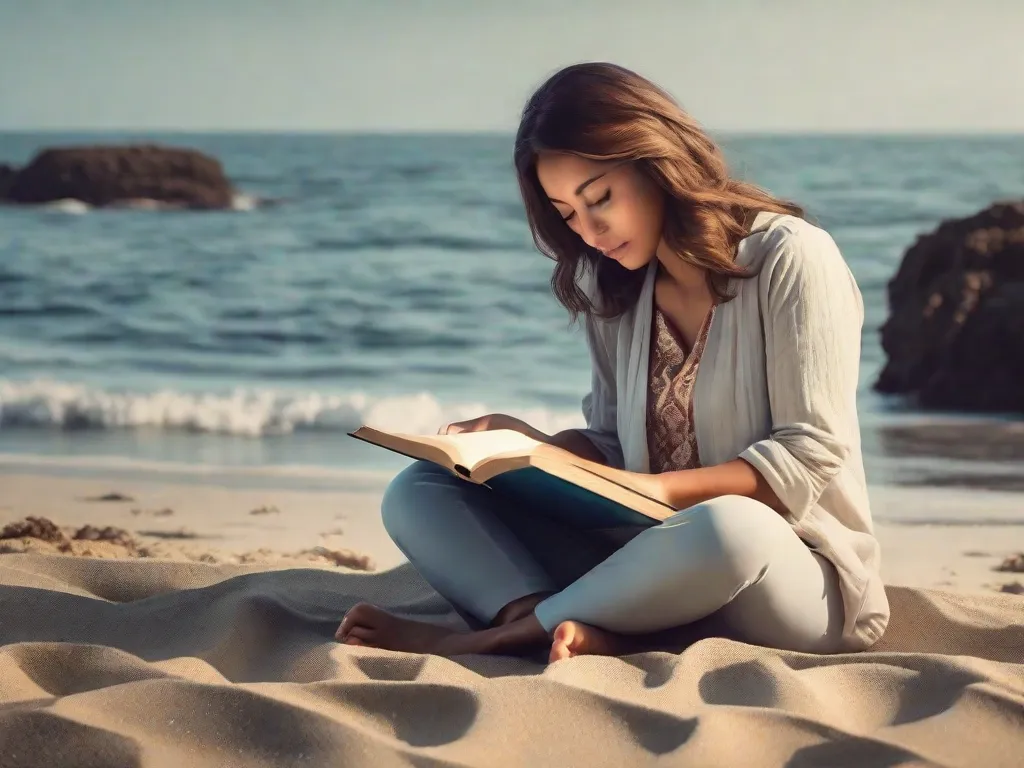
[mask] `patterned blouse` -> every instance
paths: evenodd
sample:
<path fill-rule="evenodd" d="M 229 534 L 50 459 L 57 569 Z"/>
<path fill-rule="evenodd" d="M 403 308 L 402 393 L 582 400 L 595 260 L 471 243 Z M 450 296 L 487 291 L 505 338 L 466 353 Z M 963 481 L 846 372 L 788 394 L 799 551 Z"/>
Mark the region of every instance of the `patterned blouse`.
<path fill-rule="evenodd" d="M 699 365 L 716 309 L 713 305 L 705 318 L 694 344 L 693 349 L 688 355 L 685 342 L 677 335 L 668 318 L 655 306 L 654 310 L 649 370 L 647 421 L 648 447 L 651 473 L 697 468 L 701 466 L 694 425 L 693 406 L 693 393 Z"/>

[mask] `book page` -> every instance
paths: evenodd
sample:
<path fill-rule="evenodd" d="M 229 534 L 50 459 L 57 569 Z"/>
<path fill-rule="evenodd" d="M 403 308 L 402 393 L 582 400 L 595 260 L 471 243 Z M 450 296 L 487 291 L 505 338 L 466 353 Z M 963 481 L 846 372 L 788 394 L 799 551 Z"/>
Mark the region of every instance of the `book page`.
<path fill-rule="evenodd" d="M 514 430 L 490 430 L 478 432 L 461 433 L 453 435 L 441 435 L 436 437 L 437 441 L 450 442 L 455 448 L 468 470 L 481 461 L 494 455 L 512 451 L 526 453 L 543 444 Z"/>

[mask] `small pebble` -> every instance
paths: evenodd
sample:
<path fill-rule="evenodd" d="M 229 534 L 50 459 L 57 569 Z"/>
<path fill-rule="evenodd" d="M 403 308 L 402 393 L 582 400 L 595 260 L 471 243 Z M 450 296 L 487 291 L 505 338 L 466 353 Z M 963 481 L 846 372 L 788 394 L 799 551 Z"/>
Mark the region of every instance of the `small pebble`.
<path fill-rule="evenodd" d="M 99 496 L 91 497 L 86 497 L 85 501 L 98 502 L 130 502 L 135 500 L 132 497 L 118 492 L 111 492 Z"/>
<path fill-rule="evenodd" d="M 996 566 L 994 570 L 1004 572 L 1011 572 L 1024 573 L 1024 552 L 1007 557 L 999 566 Z"/>

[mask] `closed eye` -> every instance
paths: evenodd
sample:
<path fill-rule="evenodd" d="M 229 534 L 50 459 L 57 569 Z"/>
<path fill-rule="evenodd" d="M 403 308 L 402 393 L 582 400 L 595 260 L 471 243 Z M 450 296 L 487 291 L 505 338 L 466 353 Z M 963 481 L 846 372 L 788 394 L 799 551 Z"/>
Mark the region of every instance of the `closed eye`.
<path fill-rule="evenodd" d="M 591 207 L 608 203 L 611 199 L 611 189 L 609 188 L 603 196 L 595 202 L 587 205 Z M 568 216 L 563 217 L 563 221 L 567 223 L 575 217 L 575 212 L 571 212 Z"/>

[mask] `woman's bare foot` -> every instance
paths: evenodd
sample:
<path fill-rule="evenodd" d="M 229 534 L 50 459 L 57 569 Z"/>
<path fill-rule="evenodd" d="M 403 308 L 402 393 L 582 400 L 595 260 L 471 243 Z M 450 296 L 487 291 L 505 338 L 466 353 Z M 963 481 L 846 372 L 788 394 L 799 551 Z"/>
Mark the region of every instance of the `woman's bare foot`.
<path fill-rule="evenodd" d="M 473 632 L 460 632 L 424 622 L 397 617 L 371 604 L 359 603 L 347 612 L 334 637 L 343 644 L 369 646 L 390 650 L 446 656 L 481 653 L 486 654 L 514 654 L 546 648 L 550 643 L 550 638 L 532 613 L 499 626 Z"/>
<path fill-rule="evenodd" d="M 367 603 L 358 603 L 346 613 L 335 635 L 335 639 L 344 644 L 368 646 L 391 650 L 415 653 L 441 653 L 450 643 L 452 635 L 466 634 L 428 623 L 397 617 L 378 607 Z"/>
<path fill-rule="evenodd" d="M 554 629 L 549 658 L 549 663 L 579 655 L 595 655 L 618 656 L 634 652 L 637 648 L 638 644 L 636 639 L 577 621 L 563 621 Z"/>

